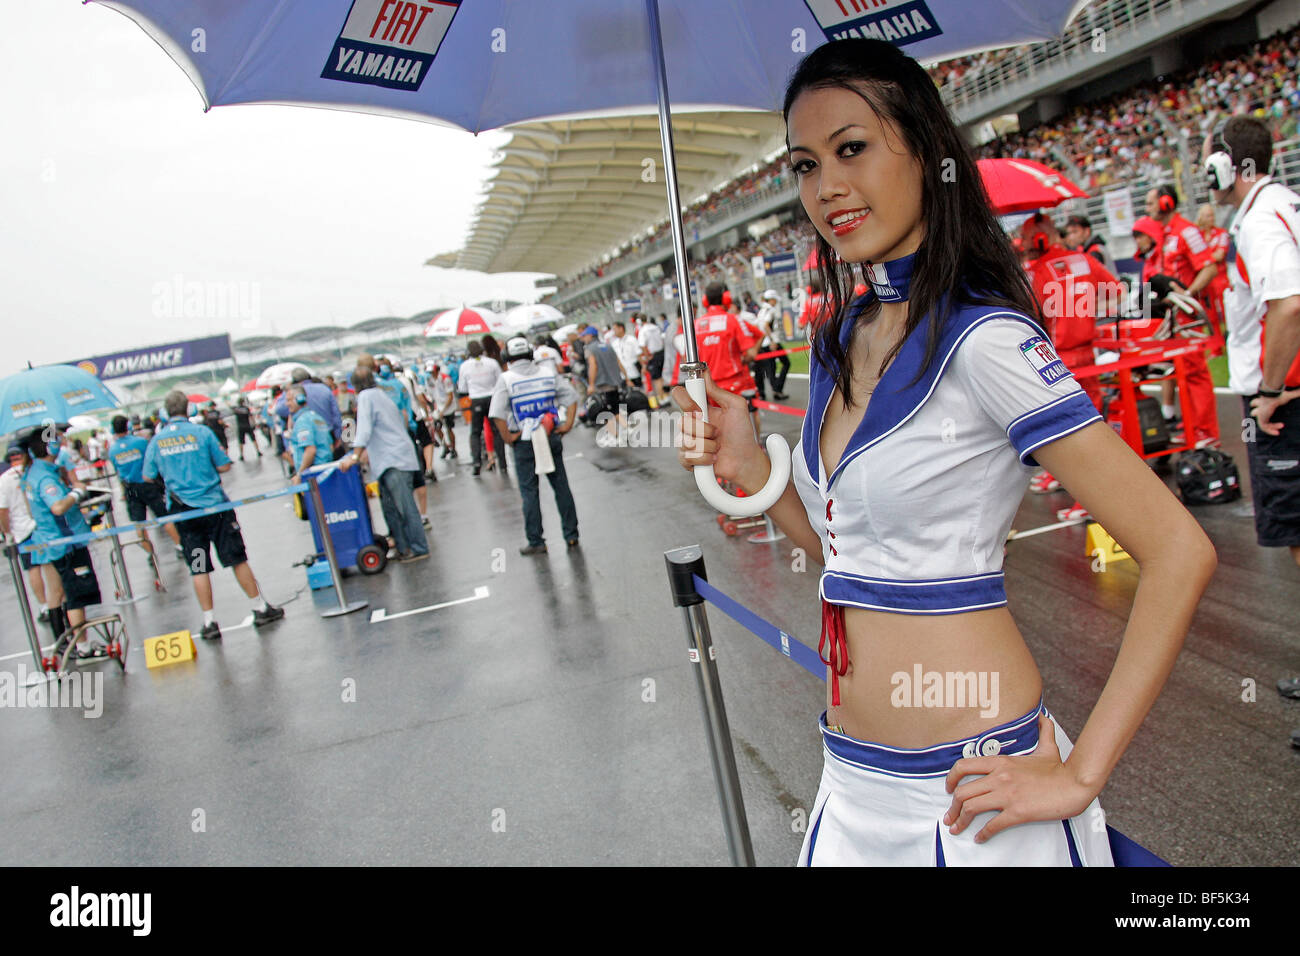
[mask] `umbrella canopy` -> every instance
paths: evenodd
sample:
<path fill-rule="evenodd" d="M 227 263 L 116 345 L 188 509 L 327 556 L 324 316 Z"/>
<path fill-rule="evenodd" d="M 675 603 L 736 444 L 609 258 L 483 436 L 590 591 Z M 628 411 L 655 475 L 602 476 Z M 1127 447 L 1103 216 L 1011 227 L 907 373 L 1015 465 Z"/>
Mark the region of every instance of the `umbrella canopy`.
<path fill-rule="evenodd" d="M 310 104 L 438 121 L 476 132 L 522 121 L 604 111 L 625 113 L 657 108 L 676 271 L 681 288 L 688 288 L 689 272 L 674 151 L 670 107 L 715 109 L 724 105 L 770 110 L 780 107 L 788 76 L 806 51 L 824 42 L 849 37 L 870 37 L 904 46 L 914 58 L 932 59 L 1057 36 L 1068 22 L 1078 0 L 981 0 L 917 0 L 890 7 L 885 0 L 641 0 L 572 0 L 564 4 L 445 0 L 430 5 L 390 0 L 224 0 L 98 0 L 132 18 L 185 70 L 208 106 L 246 102 Z M 710 465 L 694 468 L 698 489 L 716 509 L 735 515 L 760 514 L 786 489 L 790 450 L 781 435 L 767 440 L 773 467 L 766 485 L 742 503 L 719 488 Z M 691 300 L 682 299 L 687 343 L 682 379 L 697 405 L 707 408 Z M 196 23 L 219 23 L 221 40 L 190 56 Z"/>
<path fill-rule="evenodd" d="M 562 326 L 554 330 L 551 334 L 556 341 L 561 343 L 565 342 L 570 334 L 578 331 L 579 327 L 579 323 L 571 323 Z"/>
<path fill-rule="evenodd" d="M 978 159 L 977 164 L 993 211 L 999 215 L 1031 211 L 1055 206 L 1070 198 L 1087 198 L 1087 194 L 1059 172 L 1030 159 Z"/>
<path fill-rule="evenodd" d="M 292 374 L 299 369 L 304 369 L 310 374 L 311 370 L 301 363 L 297 362 L 285 362 L 272 365 L 259 374 L 254 383 L 254 388 L 271 388 L 277 386 L 283 387 L 289 385 L 292 381 Z"/>
<path fill-rule="evenodd" d="M 25 370 L 0 380 L 0 433 L 14 432 L 25 427 L 50 422 L 68 422 L 73 416 L 94 410 L 118 407 L 118 400 L 96 376 L 78 367 L 57 365 Z"/>
<path fill-rule="evenodd" d="M 562 322 L 565 316 L 561 311 L 552 306 L 543 304 L 520 305 L 509 310 L 504 317 L 511 331 L 526 331 L 536 324 L 548 322 Z"/>
<path fill-rule="evenodd" d="M 213 400 L 205 394 L 196 392 L 196 393 L 187 394 L 187 398 L 190 403 L 197 405 L 205 405 Z"/>
<path fill-rule="evenodd" d="M 434 4 L 371 0 L 152 0 L 96 0 L 132 18 L 189 75 L 207 107 L 240 103 L 302 103 L 439 121 L 475 132 L 529 120 L 598 111 L 653 112 L 658 100 L 646 0 L 570 0 L 562 4 L 491 0 L 442 0 Z M 1078 0 L 935 0 L 897 5 L 852 0 L 658 0 L 665 61 L 672 99 L 676 107 L 778 109 L 791 71 L 804 53 L 831 39 L 866 35 L 897 43 L 916 59 L 931 60 L 993 47 L 1056 38 L 1061 32 Z M 220 25 L 220 41 L 193 52 L 195 25 Z"/>
<path fill-rule="evenodd" d="M 225 395 L 239 391 L 240 385 L 231 378 L 228 377 L 219 389 L 219 395 Z"/>
<path fill-rule="evenodd" d="M 481 308 L 463 308 L 445 311 L 436 316 L 427 325 L 423 333 L 425 337 L 479 335 L 491 332 L 496 333 L 503 333 L 508 331 L 501 316 L 489 310 Z"/>

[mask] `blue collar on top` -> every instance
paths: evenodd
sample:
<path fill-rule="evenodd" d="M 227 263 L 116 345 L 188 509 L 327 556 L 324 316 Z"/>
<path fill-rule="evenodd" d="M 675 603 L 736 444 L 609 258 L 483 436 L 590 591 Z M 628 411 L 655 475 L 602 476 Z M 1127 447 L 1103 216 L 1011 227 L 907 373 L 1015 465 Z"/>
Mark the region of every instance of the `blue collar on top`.
<path fill-rule="evenodd" d="M 868 263 L 865 270 L 873 291 L 881 301 L 906 301 L 910 294 L 910 286 L 916 254 L 914 253 L 891 261 L 876 263 Z"/>
<path fill-rule="evenodd" d="M 956 347 L 976 325 L 991 318 L 1014 318 L 1026 322 L 1038 335 L 1046 334 L 1035 322 L 1017 312 L 993 306 L 961 304 L 953 308 L 942 331 L 934 362 L 917 380 L 924 359 L 929 321 L 920 322 L 907 338 L 875 389 L 862 420 L 848 442 L 839 464 L 827 483 L 828 490 L 851 461 L 905 422 L 925 403 L 949 364 Z M 821 478 L 820 435 L 825 413 L 836 386 L 834 370 L 824 367 L 815 352 L 810 367 L 810 392 L 807 415 L 801 438 L 802 451 L 810 476 L 818 484 Z M 875 298 L 869 291 L 851 302 L 840 335 L 841 344 L 847 349 L 859 317 Z"/>

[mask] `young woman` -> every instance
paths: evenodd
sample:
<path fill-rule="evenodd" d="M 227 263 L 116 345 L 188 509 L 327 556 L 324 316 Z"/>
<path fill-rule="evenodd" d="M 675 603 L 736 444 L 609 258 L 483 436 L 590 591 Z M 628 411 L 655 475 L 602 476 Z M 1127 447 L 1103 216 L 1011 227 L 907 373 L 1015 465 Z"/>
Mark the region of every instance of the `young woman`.
<path fill-rule="evenodd" d="M 928 865 L 1111 865 L 1098 795 L 1167 679 L 1216 560 L 1210 541 L 1164 485 L 1104 422 L 1050 347 L 1023 270 L 991 212 L 975 165 L 925 71 L 891 45 L 870 39 L 829 42 L 805 58 L 789 84 L 785 104 L 789 160 L 816 235 L 829 316 L 816 332 L 808 411 L 789 486 L 769 514 L 796 545 L 822 560 L 823 658 L 829 666 L 828 709 L 821 720 L 826 764 L 800 859 L 805 864 Z M 1141 565 L 1140 584 L 1113 671 L 1074 747 L 1044 709 L 1040 673 L 1006 606 L 1002 567 L 1004 541 L 1036 462 L 1050 469 Z M 745 402 L 708 383 L 712 423 L 684 416 L 680 460 L 687 469 L 705 463 L 750 492 L 765 484 L 771 467 L 747 423 Z M 685 412 L 698 410 L 680 386 L 672 397 Z M 868 292 L 848 302 L 858 280 L 870 282 Z"/>

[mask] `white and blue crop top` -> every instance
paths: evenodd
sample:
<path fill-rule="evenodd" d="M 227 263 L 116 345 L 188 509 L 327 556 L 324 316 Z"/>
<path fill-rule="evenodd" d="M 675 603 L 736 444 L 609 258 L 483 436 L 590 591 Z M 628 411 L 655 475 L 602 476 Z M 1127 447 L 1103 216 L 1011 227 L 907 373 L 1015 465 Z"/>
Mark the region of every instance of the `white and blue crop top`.
<path fill-rule="evenodd" d="M 810 401 L 793 467 L 795 484 L 813 528 L 822 538 L 824 568 L 820 584 L 821 597 L 829 604 L 911 614 L 951 614 L 1006 605 L 1002 566 L 1004 542 L 1035 466 L 1034 450 L 1101 419 L 1095 407 L 1054 351 L 1043 330 L 1023 313 L 965 304 L 951 311 L 931 367 L 912 385 L 924 357 L 927 329 L 924 321 L 909 336 L 879 382 L 834 474 L 825 475 L 820 456 L 820 427 L 835 387 L 835 376 L 815 358 L 810 365 Z M 851 314 L 860 314 L 871 294 L 853 303 Z M 842 339 L 847 345 L 855 322 L 845 320 Z"/>

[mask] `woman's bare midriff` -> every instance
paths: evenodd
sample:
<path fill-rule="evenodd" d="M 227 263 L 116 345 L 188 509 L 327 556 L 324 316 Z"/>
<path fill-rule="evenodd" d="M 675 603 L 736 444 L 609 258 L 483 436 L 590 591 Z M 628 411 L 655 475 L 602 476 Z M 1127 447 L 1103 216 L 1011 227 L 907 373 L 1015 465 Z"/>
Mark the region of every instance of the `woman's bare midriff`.
<path fill-rule="evenodd" d="M 845 608 L 844 618 L 849 660 L 847 673 L 839 679 L 841 705 L 832 707 L 829 681 L 827 695 L 827 724 L 841 726 L 850 737 L 902 748 L 919 748 L 970 737 L 1029 712 L 1040 700 L 1041 678 L 1034 660 L 1006 607 L 952 615 L 910 615 Z"/>

